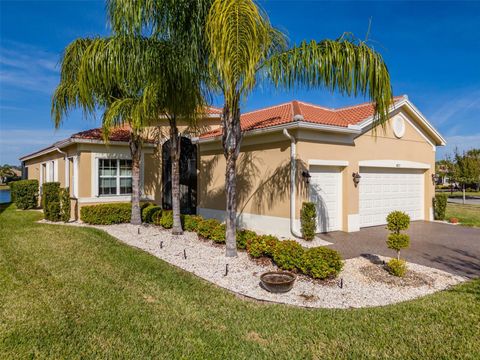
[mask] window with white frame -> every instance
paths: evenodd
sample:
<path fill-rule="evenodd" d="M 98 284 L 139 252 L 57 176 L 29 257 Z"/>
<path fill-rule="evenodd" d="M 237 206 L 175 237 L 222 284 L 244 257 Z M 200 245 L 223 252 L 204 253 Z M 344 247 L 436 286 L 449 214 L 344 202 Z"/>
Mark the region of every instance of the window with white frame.
<path fill-rule="evenodd" d="M 132 161 L 124 159 L 98 159 L 99 171 L 98 193 L 100 196 L 111 195 L 128 195 L 132 193 Z"/>

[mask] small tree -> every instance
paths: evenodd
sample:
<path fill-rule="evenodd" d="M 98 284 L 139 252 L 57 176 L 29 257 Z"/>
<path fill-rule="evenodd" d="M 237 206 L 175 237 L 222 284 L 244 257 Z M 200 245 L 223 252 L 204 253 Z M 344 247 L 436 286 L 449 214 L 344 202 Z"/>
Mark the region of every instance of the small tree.
<path fill-rule="evenodd" d="M 460 153 L 456 148 L 454 158 L 455 162 L 450 175 L 452 179 L 459 183 L 462 187 L 463 197 L 463 204 L 465 204 L 465 189 L 467 184 L 478 184 L 480 177 L 480 164 L 475 150 L 465 153 Z"/>
<path fill-rule="evenodd" d="M 408 247 L 410 243 L 410 236 L 400 232 L 403 230 L 407 230 L 410 223 L 410 217 L 406 213 L 399 211 L 392 211 L 387 217 L 387 229 L 392 232 L 388 235 L 387 244 L 388 248 L 392 249 L 397 251 L 397 258 L 389 261 L 387 265 L 387 268 L 392 275 L 403 277 L 406 271 L 406 264 L 405 260 L 400 259 L 400 250 Z"/>
<path fill-rule="evenodd" d="M 316 220 L 317 216 L 316 211 L 315 204 L 311 202 L 303 202 L 301 212 L 301 229 L 302 235 L 305 240 L 311 240 L 314 238 L 316 229 Z"/>

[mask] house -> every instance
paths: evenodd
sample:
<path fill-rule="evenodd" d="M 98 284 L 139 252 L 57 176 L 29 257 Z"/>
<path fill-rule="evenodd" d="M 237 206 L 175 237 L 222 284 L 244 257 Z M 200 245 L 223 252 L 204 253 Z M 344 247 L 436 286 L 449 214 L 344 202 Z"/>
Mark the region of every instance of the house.
<path fill-rule="evenodd" d="M 238 225 L 262 232 L 284 236 L 299 235 L 299 217 L 302 201 L 312 200 L 317 206 L 319 232 L 340 231 L 354 232 L 364 227 L 384 224 L 389 211 L 400 210 L 407 212 L 413 220 L 433 220 L 432 199 L 434 195 L 435 152 L 437 146 L 445 145 L 445 141 L 406 96 L 395 97 L 390 113 L 390 119 L 384 127 L 372 128 L 374 108 L 371 102 L 338 109 L 333 109 L 298 101 L 294 101 L 242 114 L 241 123 L 244 136 L 237 166 Z M 42 181 L 58 180 L 65 186 L 71 186 L 71 193 L 80 207 L 86 204 L 129 200 L 129 170 L 128 134 L 118 135 L 113 131 L 109 145 L 103 144 L 99 130 L 92 130 L 74 135 L 70 138 L 21 159 L 28 172 L 28 178 L 36 178 Z M 220 219 L 224 218 L 225 198 L 224 176 L 225 161 L 221 144 L 220 110 L 213 107 L 204 120 L 201 133 L 189 134 L 182 138 L 181 182 L 181 202 L 183 211 Z M 142 197 L 169 208 L 171 200 L 168 151 L 169 141 L 156 145 L 152 142 L 147 142 L 142 159 Z"/>

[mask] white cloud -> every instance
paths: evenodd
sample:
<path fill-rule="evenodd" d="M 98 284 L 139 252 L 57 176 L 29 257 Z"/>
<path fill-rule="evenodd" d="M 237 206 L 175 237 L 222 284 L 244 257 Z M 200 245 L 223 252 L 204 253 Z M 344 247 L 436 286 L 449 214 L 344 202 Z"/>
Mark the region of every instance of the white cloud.
<path fill-rule="evenodd" d="M 22 156 L 48 146 L 55 142 L 69 137 L 74 133 L 78 132 L 78 130 L 68 130 L 64 129 L 58 130 L 32 129 L 31 130 L 13 129 L 1 129 L 0 134 L 0 164 L 8 163 L 11 164 L 18 164 L 19 162 L 18 158 Z"/>
<path fill-rule="evenodd" d="M 25 44 L 10 41 L 4 42 L 0 48 L 0 79 L 2 98 L 5 98 L 12 89 L 17 89 L 40 92 L 40 93 L 51 94 L 58 82 L 59 72 L 57 64 L 61 55 L 53 53 Z"/>

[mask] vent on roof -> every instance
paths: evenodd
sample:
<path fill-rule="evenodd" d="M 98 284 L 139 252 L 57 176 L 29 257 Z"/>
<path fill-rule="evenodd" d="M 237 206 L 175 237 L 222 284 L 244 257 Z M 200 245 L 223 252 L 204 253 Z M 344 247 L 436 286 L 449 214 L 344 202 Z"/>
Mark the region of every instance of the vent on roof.
<path fill-rule="evenodd" d="M 295 116 L 294 114 L 293 121 L 303 121 L 304 119 L 304 117 L 300 114 L 296 114 Z"/>

